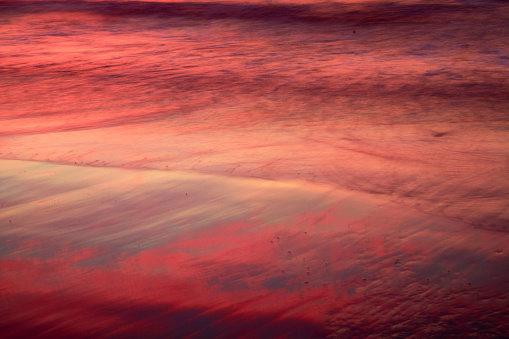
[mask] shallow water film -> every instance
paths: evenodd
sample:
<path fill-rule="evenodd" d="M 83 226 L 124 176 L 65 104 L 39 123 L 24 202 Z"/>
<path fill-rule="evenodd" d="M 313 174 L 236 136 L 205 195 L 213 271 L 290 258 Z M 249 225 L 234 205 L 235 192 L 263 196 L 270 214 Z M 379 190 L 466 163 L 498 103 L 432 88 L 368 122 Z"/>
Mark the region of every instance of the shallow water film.
<path fill-rule="evenodd" d="M 250 1 L 0 1 L 0 338 L 213 338 L 325 337 L 338 338 L 508 337 L 509 329 L 509 4 L 503 1 Z"/>

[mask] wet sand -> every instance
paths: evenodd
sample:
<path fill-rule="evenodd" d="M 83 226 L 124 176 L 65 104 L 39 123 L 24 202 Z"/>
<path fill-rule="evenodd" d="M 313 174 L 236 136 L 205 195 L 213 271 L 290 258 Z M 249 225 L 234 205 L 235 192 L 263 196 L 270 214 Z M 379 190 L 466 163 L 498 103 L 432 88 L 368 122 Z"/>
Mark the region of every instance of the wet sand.
<path fill-rule="evenodd" d="M 4 337 L 87 337 L 188 336 L 199 337 L 253 335 L 328 336 L 365 336 L 376 333 L 386 336 L 503 335 L 507 332 L 508 265 L 507 239 L 499 233 L 472 228 L 462 223 L 424 213 L 366 194 L 307 183 L 235 178 L 182 172 L 70 166 L 35 162 L 2 160 L 1 165 L 2 243 L 0 288 L 2 296 L 0 324 Z"/>
<path fill-rule="evenodd" d="M 222 337 L 504 337 L 508 336 L 509 150 L 509 6 L 501 1 L 360 1 L 318 3 L 303 1 L 195 2 L 159 1 L 0 1 L 0 311 L 1 338 Z"/>
<path fill-rule="evenodd" d="M 334 122 L 325 124 L 315 123 L 286 126 L 264 124 L 241 128 L 222 128 L 195 117 L 199 120 L 183 130 L 167 123 L 147 123 L 139 125 L 103 128 L 81 131 L 59 132 L 4 138 L 2 155 L 6 158 L 36 160 L 101 167 L 146 168 L 165 170 L 181 170 L 241 177 L 262 178 L 276 180 L 298 180 L 325 184 L 342 189 L 347 189 L 374 194 L 429 213 L 463 221 L 474 227 L 505 232 L 509 230 L 509 205 L 507 199 L 509 192 L 509 140 L 506 123 L 430 124 L 377 125 L 368 120 L 358 123 Z"/>
<path fill-rule="evenodd" d="M 383 4 L 376 2 L 285 3 L 141 2 L 82 2 L 70 5 L 63 2 L 1 1 L 4 41 L 2 45 L 0 113 L 0 159 L 34 160 L 100 166 L 186 170 L 258 178 L 309 181 L 380 195 L 427 212 L 462 220 L 476 227 L 507 232 L 509 220 L 509 150 L 509 75 L 508 6 L 501 2 L 439 1 L 433 4 L 404 1 Z"/>

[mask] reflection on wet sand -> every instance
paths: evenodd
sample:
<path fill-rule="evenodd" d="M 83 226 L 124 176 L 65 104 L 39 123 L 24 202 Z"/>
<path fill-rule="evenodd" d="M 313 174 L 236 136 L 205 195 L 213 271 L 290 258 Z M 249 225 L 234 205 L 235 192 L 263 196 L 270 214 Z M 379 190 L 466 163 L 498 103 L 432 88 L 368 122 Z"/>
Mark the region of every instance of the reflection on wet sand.
<path fill-rule="evenodd" d="M 134 335 L 164 336 L 168 333 L 206 337 L 213 335 L 236 336 L 254 333 L 261 335 L 344 336 L 365 335 L 382 331 L 388 335 L 406 333 L 418 336 L 481 333 L 501 335 L 507 331 L 506 303 L 508 294 L 506 239 L 495 232 L 469 228 L 465 224 L 428 215 L 366 194 L 334 190 L 329 187 L 303 183 L 234 178 L 179 172 L 69 166 L 21 161 L 1 161 L 2 232 L 1 275 L 1 328 L 6 336 L 19 337 L 38 334 L 45 337 L 70 335 L 102 337 Z M 462 325 L 473 318 L 479 319 L 467 328 Z"/>

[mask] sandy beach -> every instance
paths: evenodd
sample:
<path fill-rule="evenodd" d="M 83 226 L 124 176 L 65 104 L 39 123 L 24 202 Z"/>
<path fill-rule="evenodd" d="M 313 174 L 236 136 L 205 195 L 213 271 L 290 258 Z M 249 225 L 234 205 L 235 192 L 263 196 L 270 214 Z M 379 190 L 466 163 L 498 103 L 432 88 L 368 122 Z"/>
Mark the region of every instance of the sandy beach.
<path fill-rule="evenodd" d="M 509 100 L 509 6 L 501 1 L 328 1 L 196 1 L 0 1 L 0 337 L 5 338 L 271 338 L 370 338 L 508 337 L 509 318 Z"/>

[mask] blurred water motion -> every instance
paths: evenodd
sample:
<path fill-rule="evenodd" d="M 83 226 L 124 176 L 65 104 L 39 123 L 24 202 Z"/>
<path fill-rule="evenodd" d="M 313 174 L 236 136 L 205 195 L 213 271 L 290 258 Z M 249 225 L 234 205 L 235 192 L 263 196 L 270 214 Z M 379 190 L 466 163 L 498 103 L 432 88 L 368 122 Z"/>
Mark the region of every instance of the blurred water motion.
<path fill-rule="evenodd" d="M 388 3 L 361 0 L 348 2 L 276 2 L 0 1 L 0 184 L 1 218 L 0 331 L 11 337 L 142 336 L 197 336 L 286 335 L 350 337 L 379 333 L 389 336 L 448 336 L 474 333 L 484 337 L 507 335 L 507 255 L 509 215 L 509 37 L 509 5 L 500 1 L 399 1 Z"/>

